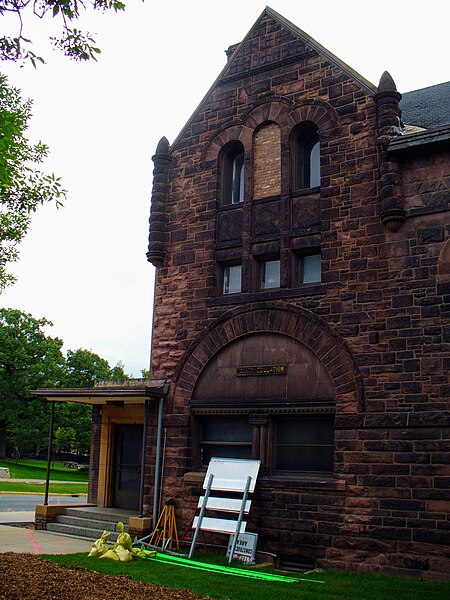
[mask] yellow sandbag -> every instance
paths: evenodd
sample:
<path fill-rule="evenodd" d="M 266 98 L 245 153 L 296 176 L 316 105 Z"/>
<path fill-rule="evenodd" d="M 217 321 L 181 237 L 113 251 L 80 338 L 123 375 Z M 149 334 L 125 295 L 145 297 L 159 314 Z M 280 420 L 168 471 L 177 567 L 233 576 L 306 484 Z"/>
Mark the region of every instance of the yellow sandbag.
<path fill-rule="evenodd" d="M 101 556 L 107 552 L 108 548 L 106 544 L 107 539 L 111 532 L 105 530 L 99 539 L 95 541 L 90 552 L 89 551 L 88 557 Z"/>
<path fill-rule="evenodd" d="M 103 559 L 111 559 L 109 560 L 119 561 L 120 559 L 115 550 L 111 549 L 109 550 L 101 556 L 98 558 Z"/>
<path fill-rule="evenodd" d="M 133 551 L 131 536 L 127 533 L 124 532 L 124 525 L 122 522 L 118 522 L 116 526 L 116 527 L 121 532 L 118 537 L 115 545 L 114 548 L 115 549 L 119 546 L 123 546 L 123 547 L 131 552 Z"/>
<path fill-rule="evenodd" d="M 142 549 L 137 548 L 133 548 L 132 551 L 133 556 L 138 557 L 151 557 L 156 556 L 156 551 L 149 551 Z"/>
<path fill-rule="evenodd" d="M 114 550 L 118 557 L 121 562 L 128 562 L 132 561 L 133 557 L 133 554 L 129 550 L 125 548 L 121 545 L 118 545 Z"/>

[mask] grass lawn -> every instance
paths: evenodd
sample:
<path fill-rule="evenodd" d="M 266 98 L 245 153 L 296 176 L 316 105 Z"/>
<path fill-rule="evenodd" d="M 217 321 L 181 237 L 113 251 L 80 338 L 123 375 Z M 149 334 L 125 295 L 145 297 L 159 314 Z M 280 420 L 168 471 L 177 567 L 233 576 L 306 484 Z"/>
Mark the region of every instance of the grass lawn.
<path fill-rule="evenodd" d="M 0 467 L 5 467 L 9 468 L 11 478 L 24 479 L 46 479 L 46 475 L 47 465 L 46 461 L 26 459 L 23 460 L 3 459 L 0 462 Z M 50 479 L 54 480 L 67 481 L 88 482 L 88 472 L 66 467 L 61 462 L 52 462 L 52 468 L 50 472 Z"/>
<path fill-rule="evenodd" d="M 122 563 L 87 557 L 84 553 L 60 556 L 43 556 L 58 563 L 87 568 L 108 575 L 129 575 L 134 580 L 168 587 L 189 589 L 199 594 L 206 594 L 218 599 L 239 600 L 318 600 L 448 600 L 450 596 L 450 584 L 416 581 L 378 575 L 369 575 L 338 571 L 312 572 L 307 575 L 289 573 L 299 578 L 321 580 L 326 583 L 315 583 L 303 581 L 297 581 L 293 583 L 261 581 L 246 578 L 196 570 L 149 560 L 139 559 L 129 563 Z"/>
<path fill-rule="evenodd" d="M 9 493 L 16 493 L 18 492 L 36 494 L 45 494 L 45 484 L 40 484 L 21 482 L 13 482 L 0 479 L 0 492 Z M 72 495 L 87 494 L 88 488 L 88 483 L 69 483 L 50 483 L 49 492 L 55 494 L 70 494 Z"/>

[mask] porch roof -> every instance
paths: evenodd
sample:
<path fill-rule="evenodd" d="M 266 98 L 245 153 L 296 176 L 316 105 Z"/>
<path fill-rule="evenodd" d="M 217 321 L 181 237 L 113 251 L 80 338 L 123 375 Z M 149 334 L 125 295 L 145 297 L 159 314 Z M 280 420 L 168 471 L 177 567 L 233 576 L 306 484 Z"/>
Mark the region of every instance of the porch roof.
<path fill-rule="evenodd" d="M 31 394 L 34 396 L 50 402 L 76 402 L 86 404 L 98 405 L 111 404 L 142 404 L 147 400 L 165 397 L 169 387 L 165 380 L 147 379 L 132 379 L 117 381 L 100 381 L 95 383 L 93 388 L 52 388 L 31 390 Z"/>

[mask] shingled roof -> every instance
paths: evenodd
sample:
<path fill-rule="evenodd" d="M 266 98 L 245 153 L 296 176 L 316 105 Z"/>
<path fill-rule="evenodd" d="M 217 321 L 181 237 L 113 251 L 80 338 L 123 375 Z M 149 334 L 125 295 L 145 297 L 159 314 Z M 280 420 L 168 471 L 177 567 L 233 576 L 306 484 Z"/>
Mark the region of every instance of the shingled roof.
<path fill-rule="evenodd" d="M 440 84 L 404 93 L 400 102 L 400 108 L 402 112 L 402 119 L 403 123 L 428 129 L 435 128 L 450 124 L 450 82 L 445 82 Z"/>

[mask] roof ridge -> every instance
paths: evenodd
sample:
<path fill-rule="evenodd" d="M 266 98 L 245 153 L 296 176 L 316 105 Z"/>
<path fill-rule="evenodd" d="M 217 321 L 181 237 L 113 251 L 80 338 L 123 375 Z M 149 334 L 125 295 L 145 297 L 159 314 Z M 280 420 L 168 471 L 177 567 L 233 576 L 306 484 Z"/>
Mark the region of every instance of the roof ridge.
<path fill-rule="evenodd" d="M 246 41 L 250 38 L 254 31 L 259 25 L 262 19 L 266 16 L 274 19 L 284 27 L 288 29 L 316 51 L 324 56 L 333 64 L 345 72 L 352 78 L 357 80 L 363 88 L 371 94 L 375 94 L 378 88 L 366 79 L 355 70 L 328 50 L 308 34 L 271 8 L 266 6 L 230 57 L 185 124 L 173 142 L 170 147 L 170 151 L 174 149 L 193 120 L 195 116 L 207 99 L 216 85 L 224 76 L 236 60 Z"/>

